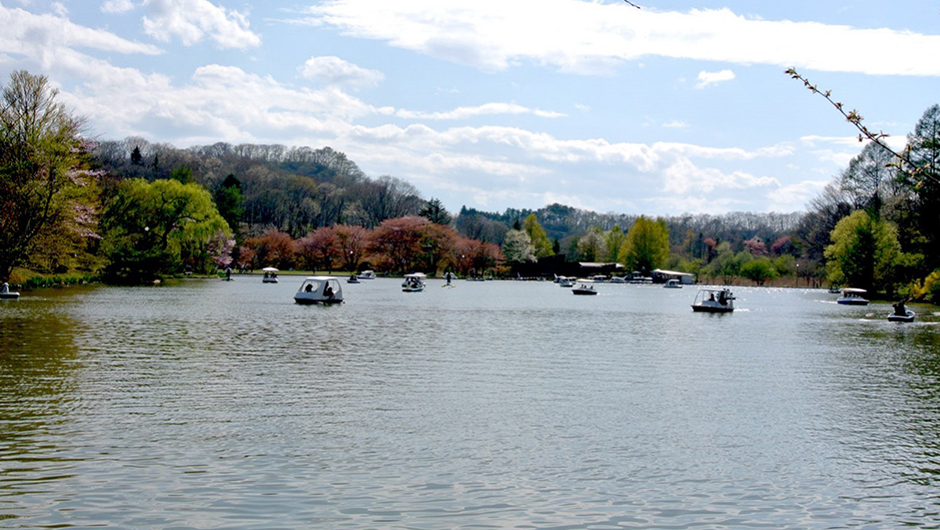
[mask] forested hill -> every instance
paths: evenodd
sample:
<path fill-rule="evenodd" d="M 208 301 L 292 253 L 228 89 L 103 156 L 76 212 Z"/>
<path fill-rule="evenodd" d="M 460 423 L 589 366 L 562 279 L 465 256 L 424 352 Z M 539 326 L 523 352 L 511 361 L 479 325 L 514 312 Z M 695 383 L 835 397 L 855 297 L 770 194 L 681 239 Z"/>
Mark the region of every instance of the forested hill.
<path fill-rule="evenodd" d="M 618 225 L 623 231 L 633 225 L 638 215 L 592 212 L 558 204 L 553 204 L 537 210 L 519 209 L 509 209 L 501 213 L 489 212 L 463 207 L 456 220 L 457 228 L 460 233 L 472 238 L 500 242 L 504 233 L 517 221 L 534 213 L 549 238 L 563 242 L 579 237 L 595 226 L 606 232 Z M 670 216 L 664 218 L 669 229 L 672 247 L 688 246 L 693 241 L 707 238 L 739 244 L 754 238 L 772 242 L 793 232 L 804 218 L 805 213 L 767 213 L 734 212 L 720 215 L 705 214 Z"/>
<path fill-rule="evenodd" d="M 199 183 L 214 193 L 230 174 L 240 182 L 243 197 L 241 223 L 247 236 L 274 227 L 298 238 L 319 227 L 346 224 L 373 228 L 386 219 L 419 214 L 428 204 L 415 187 L 403 180 L 389 176 L 370 178 L 344 154 L 331 148 L 287 147 L 280 145 L 228 144 L 224 143 L 180 149 L 167 144 L 154 144 L 133 136 L 122 141 L 100 141 L 92 152 L 104 170 L 113 175 L 150 180 L 172 178 Z M 499 244 L 512 225 L 534 213 L 550 239 L 560 241 L 564 249 L 594 226 L 606 231 L 619 225 L 624 231 L 633 225 L 637 215 L 592 212 L 558 204 L 553 204 L 537 210 L 509 209 L 503 212 L 487 212 L 464 207 L 453 220 L 460 235 Z M 705 238 L 739 244 L 754 237 L 771 242 L 790 233 L 804 216 L 800 213 L 739 213 L 718 215 L 707 214 L 672 216 L 666 218 L 673 247 L 688 246 Z"/>
<path fill-rule="evenodd" d="M 426 203 L 413 185 L 393 177 L 369 178 L 344 154 L 327 147 L 316 149 L 305 147 L 288 148 L 281 145 L 228 144 L 224 143 L 181 149 L 165 144 L 152 144 L 140 138 L 128 138 L 122 141 L 100 141 L 92 153 L 105 171 L 123 178 L 141 178 L 149 180 L 172 178 L 199 183 L 214 193 L 230 174 L 239 181 L 243 198 L 241 219 L 247 234 L 273 227 L 297 238 L 318 227 L 339 224 L 351 224 L 373 228 L 386 219 L 417 213 Z"/>

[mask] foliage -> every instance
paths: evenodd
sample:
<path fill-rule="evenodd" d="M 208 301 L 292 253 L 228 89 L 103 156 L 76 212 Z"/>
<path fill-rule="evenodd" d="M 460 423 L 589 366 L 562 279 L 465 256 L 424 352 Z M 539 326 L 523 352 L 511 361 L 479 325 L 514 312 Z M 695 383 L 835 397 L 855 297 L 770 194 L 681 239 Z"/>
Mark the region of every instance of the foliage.
<path fill-rule="evenodd" d="M 321 227 L 297 241 L 295 246 L 297 254 L 301 259 L 301 267 L 312 270 L 325 270 L 332 271 L 335 265 L 342 256 L 338 235 L 335 227 Z"/>
<path fill-rule="evenodd" d="M 858 210 L 837 223 L 832 235 L 832 244 L 826 250 L 828 279 L 832 284 L 857 286 L 872 291 L 877 287 L 884 287 L 890 295 L 893 291 L 893 283 L 895 279 L 895 270 L 902 262 L 903 257 L 897 238 L 897 228 L 879 217 L 872 218 L 865 210 Z"/>
<path fill-rule="evenodd" d="M 771 280 L 777 277 L 778 271 L 774 263 L 768 257 L 761 257 L 750 260 L 740 265 L 740 275 L 745 278 L 754 281 L 758 286 L 762 286 L 766 281 Z"/>
<path fill-rule="evenodd" d="M 432 222 L 427 222 L 422 231 L 420 260 L 423 264 L 423 270 L 434 274 L 440 269 L 448 269 L 455 265 L 453 253 L 458 236 L 450 227 Z"/>
<path fill-rule="evenodd" d="M 451 215 L 447 211 L 443 204 L 439 199 L 431 198 L 420 211 L 419 215 L 428 219 L 430 222 L 442 225 L 449 225 L 452 221 Z"/>
<path fill-rule="evenodd" d="M 227 235 L 231 232 L 217 211 L 207 191 L 196 184 L 184 184 L 174 180 L 163 180 L 150 183 L 136 179 L 122 182 L 108 204 L 102 218 L 102 226 L 105 232 L 103 248 L 110 261 L 105 272 L 110 279 L 125 282 L 140 282 L 181 271 L 184 265 L 192 268 L 196 272 L 208 272 L 208 266 L 218 257 L 209 255 L 211 241 L 221 233 Z"/>
<path fill-rule="evenodd" d="M 240 224 L 244 213 L 244 209 L 243 205 L 244 199 L 241 187 L 241 182 L 236 178 L 234 174 L 229 174 L 226 178 L 216 189 L 214 196 L 216 206 L 219 213 L 226 221 L 233 233 L 238 237 Z"/>
<path fill-rule="evenodd" d="M 669 231 L 663 219 L 653 220 L 641 215 L 627 233 L 625 242 L 619 257 L 621 262 L 631 271 L 639 271 L 644 274 L 648 274 L 653 270 L 665 264 L 669 255 Z"/>
<path fill-rule="evenodd" d="M 926 277 L 922 281 L 914 282 L 910 289 L 909 296 L 916 300 L 924 300 L 936 304 L 940 303 L 940 270 L 935 270 Z"/>
<path fill-rule="evenodd" d="M 536 261 L 536 254 L 528 233 L 522 230 L 513 229 L 507 232 L 502 245 L 502 252 L 506 259 L 511 264 L 518 264 L 532 262 Z"/>
<path fill-rule="evenodd" d="M 534 213 L 527 216 L 523 222 L 522 227 L 528 235 L 531 243 L 534 249 L 536 258 L 553 255 L 552 242 L 547 235 L 544 229 L 539 223 Z"/>
<path fill-rule="evenodd" d="M 404 273 L 417 271 L 421 263 L 422 244 L 424 240 L 424 229 L 430 223 L 426 218 L 417 216 L 407 216 L 399 218 L 387 219 L 380 224 L 370 233 L 370 252 L 376 256 L 375 260 L 381 269 L 393 272 Z"/>
<path fill-rule="evenodd" d="M 746 251 L 735 252 L 729 243 L 725 242 L 718 245 L 716 249 L 717 255 L 715 259 L 707 266 L 707 273 L 713 277 L 719 277 L 724 284 L 731 284 L 734 278 L 741 275 L 742 266 L 753 259 L 752 255 Z"/>
<path fill-rule="evenodd" d="M 337 225 L 333 227 L 336 233 L 339 250 L 343 267 L 347 271 L 357 271 L 359 266 L 365 255 L 367 248 L 367 233 L 365 229 L 359 226 Z"/>
<path fill-rule="evenodd" d="M 45 76 L 34 76 L 25 71 L 16 71 L 11 74 L 9 85 L 3 88 L 0 106 L 0 281 L 7 281 L 14 267 L 28 260 L 37 237 L 44 233 L 55 233 L 70 216 L 75 217 L 73 189 L 80 184 L 73 181 L 71 171 L 77 167 L 80 159 L 80 132 L 82 120 L 71 115 L 62 104 L 57 102 L 58 91 L 50 85 Z"/>
<path fill-rule="evenodd" d="M 480 277 L 496 268 L 499 262 L 503 257 L 498 246 L 493 243 L 488 243 L 473 239 L 458 236 L 454 249 L 454 255 L 458 274 Z"/>
<path fill-rule="evenodd" d="M 588 262 L 604 261 L 607 259 L 606 242 L 600 228 L 596 226 L 590 229 L 579 239 L 577 247 L 580 260 Z"/>
<path fill-rule="evenodd" d="M 271 266 L 281 269 L 289 269 L 293 267 L 296 252 L 294 240 L 286 233 L 273 229 L 269 229 L 259 236 L 246 240 L 239 252 L 239 265 L 252 269 L 259 269 L 264 267 Z"/>
<path fill-rule="evenodd" d="M 626 237 L 619 225 L 616 225 L 604 235 L 604 260 L 616 260 L 624 244 Z"/>

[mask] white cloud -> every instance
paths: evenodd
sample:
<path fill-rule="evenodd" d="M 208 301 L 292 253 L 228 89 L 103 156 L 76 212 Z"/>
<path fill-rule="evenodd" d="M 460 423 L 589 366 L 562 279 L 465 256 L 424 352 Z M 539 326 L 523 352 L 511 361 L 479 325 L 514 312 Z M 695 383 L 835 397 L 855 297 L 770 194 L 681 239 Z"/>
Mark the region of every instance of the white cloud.
<path fill-rule="evenodd" d="M 148 16 L 143 17 L 143 25 L 146 33 L 161 41 L 168 42 L 174 37 L 178 38 L 183 44 L 189 46 L 201 41 L 206 36 L 215 42 L 219 48 L 235 48 L 242 49 L 261 45 L 261 40 L 258 35 L 249 30 L 249 23 L 246 15 L 234 10 L 229 10 L 205 0 L 145 0 L 143 5 L 148 9 Z"/>
<path fill-rule="evenodd" d="M 768 194 L 769 203 L 767 211 L 775 211 L 782 212 L 803 210 L 810 201 L 821 193 L 825 187 L 831 181 L 827 180 L 815 181 L 805 180 L 798 183 L 782 186 Z"/>
<path fill-rule="evenodd" d="M 334 56 L 323 56 L 321 57 L 312 57 L 306 61 L 304 65 L 299 68 L 299 72 L 302 77 L 324 85 L 339 86 L 373 86 L 381 82 L 385 78 L 381 72 L 363 68 Z"/>
<path fill-rule="evenodd" d="M 80 65 L 86 56 L 74 50 L 75 48 L 84 47 L 115 53 L 156 55 L 163 52 L 157 47 L 127 40 L 106 31 L 89 28 L 75 24 L 64 18 L 47 14 L 36 15 L 21 9 L 10 9 L 0 5 L 0 26 L 5 29 L 0 34 L 0 53 L 23 57 L 28 62 L 36 63 L 45 68 L 50 68 L 54 65 L 67 66 L 82 69 L 87 67 Z"/>
<path fill-rule="evenodd" d="M 110 13 L 114 14 L 125 13 L 134 9 L 135 7 L 131 0 L 106 0 L 101 7 L 101 11 L 105 13 Z"/>
<path fill-rule="evenodd" d="M 66 6 L 60 2 L 53 2 L 51 5 L 52 10 L 57 16 L 64 17 L 68 15 L 68 10 Z"/>
<path fill-rule="evenodd" d="M 661 125 L 665 128 L 680 129 L 684 129 L 689 127 L 689 123 L 679 120 L 672 120 Z"/>
<path fill-rule="evenodd" d="M 553 118 L 564 117 L 562 113 L 532 109 L 512 103 L 490 103 L 473 107 L 462 107 L 446 112 L 423 112 L 403 110 L 396 111 L 397 116 L 408 119 L 447 120 L 456 120 L 488 115 L 512 115 L 529 114 L 546 118 Z"/>
<path fill-rule="evenodd" d="M 701 89 L 713 84 L 732 80 L 736 77 L 732 70 L 725 69 L 717 72 L 712 72 L 702 71 L 698 74 L 696 88 Z"/>
<path fill-rule="evenodd" d="M 583 73 L 605 72 L 622 60 L 636 61 L 647 55 L 746 64 L 764 64 L 840 72 L 857 72 L 866 74 L 940 76 L 940 63 L 932 59 L 940 52 L 940 36 L 885 29 L 859 29 L 843 25 L 753 19 L 725 9 L 692 10 L 686 13 L 631 9 L 621 3 L 605 3 L 576 0 L 513 0 L 478 0 L 470 3 L 451 0 L 332 0 L 307 8 L 307 18 L 299 22 L 320 26 L 333 26 L 350 36 L 386 41 L 391 45 L 490 71 L 506 69 L 523 60 L 554 66 L 564 71 Z"/>

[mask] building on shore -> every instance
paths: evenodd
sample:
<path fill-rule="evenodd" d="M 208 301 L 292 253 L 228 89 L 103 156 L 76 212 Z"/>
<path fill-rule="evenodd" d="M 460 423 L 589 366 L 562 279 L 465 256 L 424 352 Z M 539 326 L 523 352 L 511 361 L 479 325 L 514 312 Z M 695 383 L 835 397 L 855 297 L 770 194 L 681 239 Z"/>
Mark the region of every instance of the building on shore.
<path fill-rule="evenodd" d="M 664 283 L 671 279 L 675 279 L 681 284 L 690 285 L 694 283 L 694 275 L 690 273 L 676 271 L 672 271 L 660 269 L 656 269 L 652 271 L 652 278 L 654 283 Z"/>

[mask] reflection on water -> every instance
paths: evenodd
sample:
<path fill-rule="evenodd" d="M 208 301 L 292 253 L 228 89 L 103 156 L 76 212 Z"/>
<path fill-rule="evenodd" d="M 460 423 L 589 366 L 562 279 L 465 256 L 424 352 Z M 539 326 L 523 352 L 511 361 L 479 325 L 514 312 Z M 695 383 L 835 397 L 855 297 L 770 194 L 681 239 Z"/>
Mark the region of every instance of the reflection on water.
<path fill-rule="evenodd" d="M 44 292 L 0 305 L 0 463 L 0 510 L 11 527 L 232 528 L 750 528 L 939 527 L 936 482 L 940 469 L 940 318 L 928 315 L 912 326 L 885 323 L 889 304 L 843 308 L 823 291 L 737 289 L 739 310 L 730 315 L 696 315 L 689 307 L 696 289 L 671 290 L 644 286 L 602 285 L 597 297 L 577 297 L 551 283 L 459 282 L 456 289 L 439 289 L 434 281 L 423 294 L 402 294 L 396 280 L 379 280 L 344 286 L 347 303 L 336 307 L 297 306 L 291 298 L 300 280 L 262 285 L 259 278 L 240 277 L 234 282 L 192 281 L 164 288 L 98 288 Z"/>

